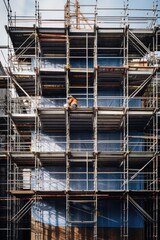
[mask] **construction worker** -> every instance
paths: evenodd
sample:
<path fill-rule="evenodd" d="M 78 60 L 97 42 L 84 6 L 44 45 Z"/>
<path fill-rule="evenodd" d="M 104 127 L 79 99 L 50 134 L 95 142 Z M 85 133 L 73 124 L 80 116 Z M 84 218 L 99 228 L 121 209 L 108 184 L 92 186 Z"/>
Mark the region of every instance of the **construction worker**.
<path fill-rule="evenodd" d="M 71 109 L 76 109 L 78 105 L 78 100 L 74 97 L 70 95 L 69 97 L 68 95 L 68 102 L 67 100 L 68 104 L 68 107 Z"/>

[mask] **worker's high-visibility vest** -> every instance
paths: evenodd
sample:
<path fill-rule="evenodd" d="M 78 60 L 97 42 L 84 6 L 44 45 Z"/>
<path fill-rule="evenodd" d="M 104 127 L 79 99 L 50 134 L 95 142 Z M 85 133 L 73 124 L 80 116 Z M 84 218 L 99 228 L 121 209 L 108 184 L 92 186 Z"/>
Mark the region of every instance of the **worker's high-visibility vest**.
<path fill-rule="evenodd" d="M 69 105 L 73 105 L 74 104 L 78 105 L 78 100 L 76 98 L 72 97 L 73 98 L 69 98 L 68 103 Z"/>

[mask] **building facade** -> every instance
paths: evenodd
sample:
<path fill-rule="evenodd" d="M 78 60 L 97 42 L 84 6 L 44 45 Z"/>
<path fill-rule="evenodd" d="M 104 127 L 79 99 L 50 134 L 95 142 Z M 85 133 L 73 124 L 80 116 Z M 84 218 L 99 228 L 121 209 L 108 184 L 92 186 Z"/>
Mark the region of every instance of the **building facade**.
<path fill-rule="evenodd" d="M 159 170 L 158 166 L 159 158 L 159 90 L 160 32 L 158 22 L 158 8 L 156 4 L 147 17 L 134 17 L 127 3 L 121 16 L 112 14 L 112 9 L 100 8 L 96 5 L 80 6 L 77 0 L 74 4 L 67 0 L 64 10 L 64 19 L 43 19 L 42 11 L 36 0 L 34 18 L 28 17 L 28 24 L 20 18 L 9 15 L 9 21 L 6 29 L 10 40 L 7 88 L 7 146 L 4 152 L 7 161 L 7 202 L 8 206 L 6 239 L 65 240 L 98 240 L 103 239 L 120 240 L 158 240 Z M 64 108 L 68 95 L 72 95 L 78 99 L 78 107 L 74 109 Z"/>

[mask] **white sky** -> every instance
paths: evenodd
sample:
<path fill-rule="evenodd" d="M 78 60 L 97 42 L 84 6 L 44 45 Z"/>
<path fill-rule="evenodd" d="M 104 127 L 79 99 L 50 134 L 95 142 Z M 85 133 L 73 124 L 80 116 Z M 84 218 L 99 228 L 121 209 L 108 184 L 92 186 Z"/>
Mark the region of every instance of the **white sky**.
<path fill-rule="evenodd" d="M 10 0 L 10 4 L 12 8 L 12 13 L 14 16 L 15 12 L 19 16 L 34 15 L 35 5 L 35 0 Z M 7 25 L 7 12 L 4 4 L 5 3 L 3 2 L 8 0 L 0 0 L 0 34 L 1 32 L 0 41 L 0 45 L 7 45 L 7 35 L 4 26 Z M 43 9 L 63 9 L 66 2 L 66 0 L 39 0 L 40 8 Z M 149 8 L 151 9 L 153 5 L 153 1 L 156 2 L 156 0 L 129 0 L 129 7 L 132 8 Z M 124 3 L 124 0 L 97 0 L 98 2 L 98 7 L 106 7 L 104 8 L 113 7 L 123 7 Z M 96 0 L 79 0 L 80 5 L 84 5 L 88 4 L 91 5 L 96 3 Z M 57 14 L 56 12 L 48 12 L 47 15 L 43 15 L 43 17 L 46 17 L 51 18 L 53 15 L 53 18 L 58 18 L 58 14 L 59 16 L 60 14 L 57 10 Z M 1 60 L 4 64 L 4 60 L 1 52 L 2 50 L 0 50 L 0 62 Z M 159 10 L 160 8 L 160 0 L 158 0 Z M 3 50 L 3 53 L 6 55 L 6 50 Z M 63 14 L 61 12 L 61 16 L 63 16 Z M 74 0 L 72 0 L 73 3 Z"/>

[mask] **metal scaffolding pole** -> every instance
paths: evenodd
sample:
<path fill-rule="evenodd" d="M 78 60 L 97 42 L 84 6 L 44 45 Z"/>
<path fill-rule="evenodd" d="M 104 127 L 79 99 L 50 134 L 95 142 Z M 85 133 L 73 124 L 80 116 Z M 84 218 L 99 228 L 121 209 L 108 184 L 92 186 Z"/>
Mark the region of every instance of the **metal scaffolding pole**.
<path fill-rule="evenodd" d="M 155 158 L 153 162 L 153 190 L 155 191 L 153 197 L 153 221 L 154 219 L 153 226 L 153 238 L 154 240 L 158 240 L 158 222 L 159 218 L 158 213 L 159 208 L 158 205 L 159 199 L 158 192 L 159 188 L 158 183 L 159 175 L 158 170 L 159 146 L 158 140 L 159 140 L 159 133 L 158 114 L 158 110 L 159 112 L 158 106 L 159 96 L 158 92 L 159 86 L 159 75 L 157 72 L 156 75 L 153 81 L 155 92 L 154 99 L 155 97 L 155 105 L 154 103 L 155 111 L 154 121 L 155 127 L 154 131 L 155 139 Z M 157 49 L 157 41 L 156 44 L 155 48 Z M 155 38 L 154 40 L 156 40 Z"/>
<path fill-rule="evenodd" d="M 70 140 L 70 125 L 69 121 L 70 115 L 69 117 L 69 112 L 67 109 L 66 114 L 66 158 L 65 156 L 66 162 L 66 235 L 65 233 L 66 237 L 66 240 L 70 240 L 70 225 L 69 221 L 70 217 L 70 211 L 69 200 L 69 196 L 68 192 L 70 188 L 70 161 L 69 156 L 70 142 L 69 144 Z"/>
<path fill-rule="evenodd" d="M 122 221 L 122 234 L 121 239 L 124 240 L 128 240 L 128 216 L 129 218 L 128 214 L 129 202 L 128 200 L 129 196 L 127 192 L 126 193 L 125 192 L 122 200 L 123 202 L 122 206 L 123 204 L 122 211 L 123 211 L 122 216 L 123 214 Z"/>
<path fill-rule="evenodd" d="M 98 239 L 98 235 L 97 226 L 98 228 L 97 223 L 97 219 L 98 215 L 97 217 L 98 205 L 97 207 L 98 201 L 97 203 L 98 199 L 97 201 L 97 195 L 95 195 L 94 198 L 94 227 L 93 240 L 97 240 Z"/>
<path fill-rule="evenodd" d="M 97 138 L 98 130 L 98 115 L 97 96 L 97 85 L 98 87 L 97 81 L 98 77 L 97 60 L 97 35 L 98 33 L 96 27 L 95 28 L 94 33 L 95 31 L 94 44 L 94 115 L 93 124 L 94 142 L 94 159 L 93 163 L 94 171 L 94 188 L 95 194 L 94 201 L 95 199 L 94 206 L 94 238 L 92 239 L 96 240 L 98 239 L 97 222 L 97 194 L 96 196 L 97 188 L 97 172 L 98 154 L 97 148 L 98 146 L 98 142 Z M 95 13 L 97 17 L 97 12 L 95 12 Z"/>
<path fill-rule="evenodd" d="M 124 123 L 125 133 L 124 132 L 125 146 L 124 167 L 124 190 L 126 191 L 123 197 L 123 211 L 122 216 L 123 214 L 122 220 L 123 218 L 123 224 L 122 239 L 124 240 L 128 240 L 128 203 L 128 197 L 129 197 L 128 193 L 129 187 L 128 183 L 129 175 L 129 136 L 129 121 L 128 104 L 129 88 L 129 84 L 128 71 L 126 71 L 124 79 L 124 86 L 125 94 L 124 94 L 126 106 L 125 104 L 125 119 Z M 126 51 L 126 60 L 128 57 L 128 29 L 126 29 L 126 40 L 125 38 L 126 47 L 125 45 Z M 128 60 L 127 60 L 127 62 L 128 64 Z"/>
<path fill-rule="evenodd" d="M 12 188 L 11 181 L 12 183 L 12 178 L 11 174 L 12 170 L 12 163 L 10 154 L 11 148 L 11 140 L 12 128 L 12 124 L 11 120 L 10 115 L 8 115 L 7 120 L 7 240 L 11 240 L 12 238 L 12 225 L 11 221 L 12 215 L 12 208 L 14 208 L 14 206 L 12 204 L 11 196 L 10 192 Z M 10 113 L 11 111 L 11 103 L 10 90 L 12 86 L 12 80 L 10 76 L 7 80 L 7 112 Z M 10 48 L 11 42 L 8 35 L 8 68 L 10 68 L 11 64 L 10 60 L 9 62 Z M 10 15 L 12 14 L 10 5 L 10 1 L 8 0 L 8 27 L 10 24 Z"/>
<path fill-rule="evenodd" d="M 66 162 L 66 235 L 66 240 L 70 240 L 70 222 L 69 224 L 70 214 L 69 197 L 68 190 L 69 192 L 70 186 L 70 161 L 69 157 L 70 147 L 70 117 L 69 108 L 67 108 L 65 112 L 66 130 L 66 154 L 65 158 Z M 70 83 L 69 74 L 69 68 L 68 68 L 70 64 L 70 48 L 69 35 L 69 23 L 67 23 L 66 36 L 66 66 L 68 66 L 66 69 L 66 99 L 68 102 L 69 90 Z M 68 19 L 67 20 L 68 22 Z"/>
<path fill-rule="evenodd" d="M 34 32 L 35 52 L 35 57 L 34 55 L 35 63 L 35 83 L 34 87 L 35 87 L 35 113 L 35 125 L 36 141 L 35 146 L 36 144 L 35 153 L 35 170 L 34 168 L 35 176 L 35 191 L 36 189 L 35 195 L 35 199 L 34 206 L 38 219 L 37 221 L 35 218 L 35 240 L 37 240 L 41 239 L 41 199 L 39 195 L 38 196 L 37 191 L 40 191 L 41 181 L 41 176 L 40 178 L 41 172 L 40 168 L 41 164 L 40 159 L 39 160 L 38 154 L 40 150 L 39 149 L 39 144 L 41 132 L 41 127 L 40 118 L 38 113 L 39 101 L 39 97 L 41 94 L 40 74 L 40 47 L 39 38 L 37 30 L 39 23 L 39 21 L 38 16 L 39 18 L 38 11 L 38 2 L 39 1 L 35 0 L 35 21 Z"/>

